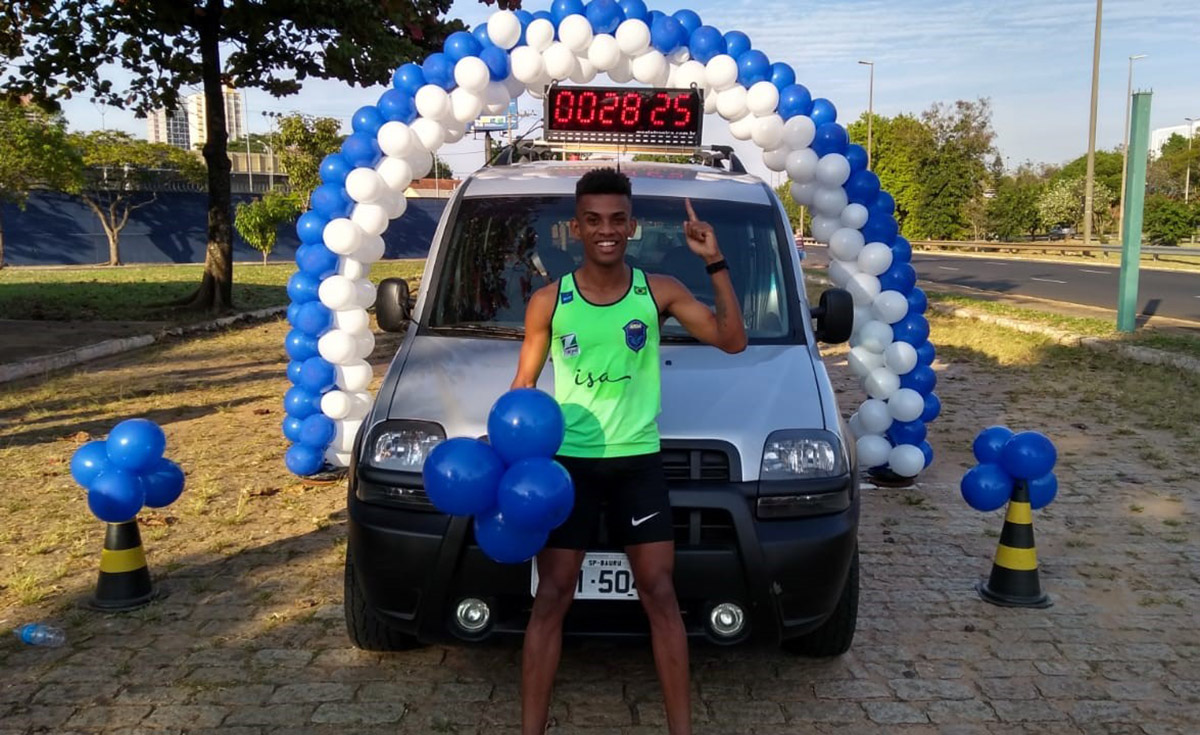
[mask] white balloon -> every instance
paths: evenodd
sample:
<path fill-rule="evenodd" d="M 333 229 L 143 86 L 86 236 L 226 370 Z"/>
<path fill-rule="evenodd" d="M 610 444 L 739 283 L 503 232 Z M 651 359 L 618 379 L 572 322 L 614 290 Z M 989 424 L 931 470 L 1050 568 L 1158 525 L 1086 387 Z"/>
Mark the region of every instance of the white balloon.
<path fill-rule="evenodd" d="M 373 351 L 375 346 L 375 337 L 369 330 L 355 334 L 356 346 L 356 354 L 358 358 L 365 359 L 369 357 Z"/>
<path fill-rule="evenodd" d="M 860 468 L 871 468 L 886 464 L 889 458 L 892 447 L 887 439 L 877 434 L 867 434 L 857 439 L 856 445 L 858 460 Z"/>
<path fill-rule="evenodd" d="M 780 172 L 785 171 L 787 157 L 792 151 L 785 145 L 764 151 L 763 158 L 764 165 L 770 170 Z"/>
<path fill-rule="evenodd" d="M 861 331 L 863 326 L 868 323 L 875 320 L 875 315 L 870 307 L 855 305 L 853 308 L 853 321 L 851 342 L 852 346 L 858 346 L 861 342 Z M 857 271 L 855 265 L 842 263 L 848 270 L 849 274 L 846 279 L 847 283 L 850 277 Z M 843 289 L 846 284 L 842 284 Z"/>
<path fill-rule="evenodd" d="M 514 12 L 507 10 L 501 10 L 492 14 L 487 21 L 487 34 L 492 43 L 502 49 L 511 49 L 519 42 L 521 33 L 521 24 L 519 18 Z"/>
<path fill-rule="evenodd" d="M 480 94 L 486 87 L 490 81 L 490 74 L 487 64 L 477 56 L 466 56 L 456 63 L 454 69 L 454 78 L 459 88 Z"/>
<path fill-rule="evenodd" d="M 352 334 L 341 330 L 334 329 L 322 335 L 318 341 L 318 351 L 321 357 L 336 365 L 347 364 L 358 360 L 357 353 L 357 342 Z"/>
<path fill-rule="evenodd" d="M 357 202 L 368 203 L 376 201 L 387 189 L 386 184 L 373 168 L 359 167 L 349 172 L 345 181 L 346 190 L 350 197 Z"/>
<path fill-rule="evenodd" d="M 493 81 L 488 84 L 483 93 L 484 109 L 488 114 L 495 115 L 499 115 L 505 113 L 512 97 L 504 83 L 496 81 Z"/>
<path fill-rule="evenodd" d="M 322 413 L 329 418 L 337 420 L 346 418 L 349 414 L 353 405 L 353 400 L 350 394 L 340 390 L 332 390 L 322 395 L 320 403 Z"/>
<path fill-rule="evenodd" d="M 885 366 L 898 375 L 906 374 L 915 368 L 918 358 L 915 348 L 910 343 L 899 341 L 894 341 L 886 347 L 883 353 Z"/>
<path fill-rule="evenodd" d="M 337 274 L 345 277 L 351 280 L 355 280 L 368 277 L 370 269 L 370 265 L 352 257 L 343 257 L 339 259 L 339 264 L 337 270 Z"/>
<path fill-rule="evenodd" d="M 722 117 L 729 121 L 736 121 L 746 116 L 749 112 L 746 102 L 747 92 L 745 87 L 736 84 L 718 92 L 717 109 Z"/>
<path fill-rule="evenodd" d="M 368 264 L 376 262 L 383 257 L 385 249 L 385 244 L 382 237 L 378 235 L 364 235 L 362 244 L 354 254 L 354 259 L 363 263 Z"/>
<path fill-rule="evenodd" d="M 865 323 L 859 331 L 859 340 L 861 345 L 874 352 L 882 354 L 886 348 L 893 340 L 893 330 L 891 326 L 877 320 L 870 320 Z"/>
<path fill-rule="evenodd" d="M 413 151 L 405 157 L 413 173 L 413 178 L 417 179 L 425 177 L 432 169 L 433 159 L 431 153 L 420 146 L 418 140 L 418 145 L 414 147 Z"/>
<path fill-rule="evenodd" d="M 673 82 L 673 86 L 684 89 L 695 87 L 700 90 L 704 90 L 707 86 L 706 67 L 698 61 L 690 60 L 676 68 Z"/>
<path fill-rule="evenodd" d="M 521 46 L 514 49 L 510 55 L 510 70 L 513 77 L 525 84 L 530 84 L 540 79 L 545 71 L 544 61 L 540 51 L 530 46 Z"/>
<path fill-rule="evenodd" d="M 663 75 L 669 72 L 669 67 L 666 59 L 661 52 L 652 49 L 636 57 L 631 60 L 631 70 L 635 79 L 646 84 L 653 84 Z"/>
<path fill-rule="evenodd" d="M 578 84 L 585 85 L 590 83 L 595 78 L 597 71 L 594 65 L 586 56 L 577 56 L 575 72 L 571 75 L 570 80 Z"/>
<path fill-rule="evenodd" d="M 615 66 L 620 59 L 622 53 L 615 37 L 609 34 L 596 34 L 586 52 L 589 60 L 598 71 L 606 72 Z"/>
<path fill-rule="evenodd" d="M 865 225 L 869 214 L 867 209 L 864 205 L 856 203 L 850 203 L 843 211 L 840 216 L 842 223 L 845 227 L 856 229 L 860 229 Z"/>
<path fill-rule="evenodd" d="M 892 290 L 887 290 L 881 292 L 875 299 L 873 303 L 874 312 L 880 320 L 890 324 L 900 321 L 907 313 L 909 306 L 906 298 L 902 293 Z"/>
<path fill-rule="evenodd" d="M 691 59 L 690 52 L 686 46 L 682 46 L 671 53 L 667 60 L 672 64 L 676 66 L 685 63 Z"/>
<path fill-rule="evenodd" d="M 387 209 L 378 204 L 357 204 L 351 215 L 351 220 L 356 224 L 368 235 L 381 235 L 386 229 L 389 219 Z"/>
<path fill-rule="evenodd" d="M 502 82 L 509 94 L 509 99 L 516 99 L 525 93 L 525 84 L 519 79 L 513 76 L 510 70 L 510 75 Z M 540 63 L 540 55 L 537 55 L 539 61 Z M 511 65 L 511 57 L 510 62 Z"/>
<path fill-rule="evenodd" d="M 348 453 L 353 451 L 355 440 L 363 422 L 360 420 L 352 420 L 348 419 L 336 422 L 336 426 L 335 437 L 330 446 L 339 452 Z"/>
<path fill-rule="evenodd" d="M 337 386 L 343 391 L 352 392 L 363 391 L 367 389 L 373 377 L 373 368 L 364 360 L 355 360 L 342 365 L 335 365 L 335 370 Z"/>
<path fill-rule="evenodd" d="M 364 233 L 359 226 L 347 218 L 335 218 L 326 225 L 323 231 L 323 239 L 326 246 L 331 251 L 340 255 L 348 255 L 354 253 L 361 245 Z"/>
<path fill-rule="evenodd" d="M 577 62 L 573 51 L 562 42 L 554 42 L 542 54 L 546 71 L 552 79 L 559 81 L 567 79 L 575 70 Z"/>
<path fill-rule="evenodd" d="M 643 21 L 635 19 L 631 19 L 621 22 L 616 31 L 615 38 L 620 49 L 626 56 L 634 57 L 643 53 L 650 47 L 651 38 L 649 26 Z"/>
<path fill-rule="evenodd" d="M 840 214 L 846 205 L 848 200 L 846 193 L 842 187 L 834 187 L 820 186 L 813 200 L 813 208 L 820 213 L 833 219 L 837 219 L 840 228 Z"/>
<path fill-rule="evenodd" d="M 771 115 L 776 111 L 779 101 L 779 92 L 777 87 L 769 81 L 761 81 L 752 85 L 747 92 L 747 105 L 752 113 L 761 116 Z"/>
<path fill-rule="evenodd" d="M 408 161 L 401 157 L 396 157 L 389 155 L 378 164 L 376 170 L 389 189 L 398 194 L 403 194 L 411 183 L 413 176 L 412 168 Z"/>
<path fill-rule="evenodd" d="M 867 433 L 876 434 L 883 434 L 890 426 L 893 420 L 887 403 L 881 400 L 870 398 L 861 404 L 858 412 L 862 425 Z"/>
<path fill-rule="evenodd" d="M 817 189 L 815 182 L 795 182 L 790 187 L 790 192 L 795 202 L 802 206 L 811 206 L 814 197 Z"/>
<path fill-rule="evenodd" d="M 873 370 L 869 373 L 864 382 L 864 387 L 870 396 L 882 400 L 886 400 L 900 388 L 899 377 L 885 367 L 881 367 Z"/>
<path fill-rule="evenodd" d="M 823 186 L 844 186 L 850 175 L 850 165 L 847 159 L 842 154 L 831 153 L 821 157 L 816 169 L 816 178 Z"/>
<path fill-rule="evenodd" d="M 718 94 L 706 85 L 704 95 L 704 110 L 705 114 L 716 114 L 717 110 Z"/>
<path fill-rule="evenodd" d="M 370 412 L 373 403 L 371 395 L 365 391 L 362 391 L 351 394 L 352 402 L 349 418 L 354 419 L 361 419 L 366 417 Z"/>
<path fill-rule="evenodd" d="M 422 117 L 434 120 L 442 119 L 450 115 L 451 111 L 449 94 L 442 87 L 432 84 L 427 84 L 419 88 L 415 96 L 415 104 L 418 112 Z"/>
<path fill-rule="evenodd" d="M 354 282 L 356 292 L 354 305 L 358 308 L 368 309 L 374 305 L 376 294 L 376 286 L 370 281 L 366 279 L 359 279 Z"/>
<path fill-rule="evenodd" d="M 860 271 L 852 277 L 847 285 L 847 289 L 857 305 L 871 306 L 881 290 L 881 286 L 877 277 Z"/>
<path fill-rule="evenodd" d="M 389 121 L 379 128 L 377 138 L 381 149 L 386 155 L 394 157 L 404 157 L 410 150 L 414 143 L 414 138 L 407 124 L 397 121 Z"/>
<path fill-rule="evenodd" d="M 407 200 L 405 196 L 400 194 L 384 198 L 380 203 L 385 207 L 387 217 L 389 221 L 397 218 L 401 216 L 406 212 L 407 206 Z"/>
<path fill-rule="evenodd" d="M 846 227 L 842 227 L 835 232 L 830 241 L 829 248 L 831 257 L 844 261 L 855 261 L 855 271 L 857 271 L 857 258 L 864 245 L 864 238 L 859 230 Z"/>
<path fill-rule="evenodd" d="M 830 279 L 834 285 L 840 288 L 845 288 L 851 277 L 858 272 L 856 264 L 837 259 L 832 259 L 829 264 L 827 271 Z M 856 324 L 855 329 L 862 325 Z"/>
<path fill-rule="evenodd" d="M 893 256 L 891 249 L 882 242 L 872 242 L 866 244 L 858 256 L 858 263 L 861 271 L 877 276 L 887 271 L 891 265 Z"/>
<path fill-rule="evenodd" d="M 355 302 L 356 292 L 354 281 L 342 275 L 330 275 L 320 283 L 318 294 L 321 303 L 332 310 L 336 311 L 353 308 L 358 308 Z"/>
<path fill-rule="evenodd" d="M 773 149 L 782 142 L 784 122 L 780 116 L 774 113 L 763 116 L 755 116 L 752 134 L 752 139 L 758 146 L 764 149 Z"/>
<path fill-rule="evenodd" d="M 848 364 L 852 372 L 857 376 L 864 379 L 872 370 L 884 366 L 884 361 L 883 356 L 871 351 L 860 345 L 851 348 L 848 353 L 847 358 Z"/>
<path fill-rule="evenodd" d="M 461 86 L 450 93 L 452 113 L 451 118 L 460 123 L 468 123 L 474 121 L 481 114 L 484 104 L 482 97 L 474 91 Z"/>
<path fill-rule="evenodd" d="M 711 58 L 706 65 L 706 76 L 710 87 L 717 91 L 722 91 L 734 85 L 738 76 L 738 66 L 737 61 L 727 54 L 720 54 Z"/>
<path fill-rule="evenodd" d="M 866 433 L 862 427 L 861 420 L 858 413 L 856 412 L 851 415 L 847 422 L 852 434 L 857 437 L 865 434 Z"/>
<path fill-rule="evenodd" d="M 332 446 L 327 448 L 324 457 L 326 463 L 335 467 L 348 467 L 352 458 L 352 452 L 344 452 L 336 451 Z"/>
<path fill-rule="evenodd" d="M 812 224 L 811 228 L 813 237 L 823 244 L 828 244 L 833 234 L 839 229 L 840 225 L 839 221 L 835 218 L 828 217 L 819 213 L 814 213 L 812 220 Z"/>
<path fill-rule="evenodd" d="M 421 117 L 414 121 L 410 127 L 416 137 L 426 151 L 435 151 L 445 142 L 445 129 L 442 123 L 437 120 L 425 117 Z"/>
<path fill-rule="evenodd" d="M 540 53 L 545 51 L 554 43 L 555 35 L 555 29 L 553 23 L 543 18 L 539 18 L 532 21 L 526 29 L 525 36 L 526 45 Z"/>
<path fill-rule="evenodd" d="M 908 388 L 900 388 L 888 399 L 887 404 L 890 414 L 894 420 L 902 422 L 914 421 L 920 417 L 924 410 L 924 398 L 918 391 Z M 906 344 L 904 343 L 892 343 L 896 344 Z"/>
<path fill-rule="evenodd" d="M 800 149 L 809 147 L 815 138 L 815 125 L 809 116 L 797 115 L 787 120 L 785 127 L 784 140 L 792 149 Z"/>
<path fill-rule="evenodd" d="M 529 96 L 537 100 L 543 100 L 548 87 L 552 81 L 548 74 L 544 74 L 537 81 L 530 83 L 526 91 Z"/>
<path fill-rule="evenodd" d="M 356 308 L 333 312 L 333 321 L 334 327 L 351 333 L 356 333 L 370 330 L 370 325 L 369 316 L 365 309 Z"/>
<path fill-rule="evenodd" d="M 888 464 L 891 470 L 897 474 L 906 477 L 916 477 L 924 468 L 925 456 L 921 449 L 914 445 L 909 444 L 893 447 L 888 459 Z"/>
<path fill-rule="evenodd" d="M 809 182 L 815 180 L 820 158 L 817 153 L 810 148 L 805 147 L 793 150 L 788 156 L 785 167 L 790 179 L 796 182 Z"/>
<path fill-rule="evenodd" d="M 593 39 L 593 31 L 590 23 L 584 15 L 578 14 L 571 14 L 562 19 L 558 28 L 558 38 L 575 53 L 581 53 L 587 50 Z"/>

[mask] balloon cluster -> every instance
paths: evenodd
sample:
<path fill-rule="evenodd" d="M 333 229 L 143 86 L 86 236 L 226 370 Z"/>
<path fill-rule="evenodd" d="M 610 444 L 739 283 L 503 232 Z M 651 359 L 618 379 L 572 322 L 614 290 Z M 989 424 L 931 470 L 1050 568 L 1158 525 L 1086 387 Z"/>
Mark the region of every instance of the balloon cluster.
<path fill-rule="evenodd" d="M 991 426 L 980 432 L 973 442 L 973 453 L 979 463 L 966 472 L 961 481 L 961 489 L 964 500 L 974 509 L 986 512 L 1001 508 L 1010 500 L 1016 482 L 1024 482 L 1028 488 L 1031 508 L 1036 510 L 1048 505 L 1056 498 L 1058 483 L 1052 471 L 1057 457 L 1056 449 L 1050 439 L 1039 432 L 1031 431 L 1015 433 L 1003 426 Z"/>
<path fill-rule="evenodd" d="M 906 476 L 914 476 L 933 459 L 923 426 L 939 413 L 925 311 L 925 295 L 916 287 L 909 243 L 898 235 L 894 201 L 868 169 L 865 149 L 851 144 L 831 101 L 813 96 L 787 63 L 773 62 L 740 31 L 723 32 L 686 9 L 669 14 L 648 10 L 643 0 L 554 0 L 548 11 L 498 10 L 474 30 L 451 33 L 440 51 L 396 69 L 392 87 L 372 106 L 360 108 L 352 118 L 354 133 L 320 165 L 323 184 L 312 193 L 312 209 L 299 219 L 298 272 L 289 283 L 291 332 L 286 339 L 294 388 L 288 393 L 285 433 L 295 444 L 288 454 L 288 468 L 301 475 L 316 472 L 326 462 L 344 467 L 369 402 L 364 391 L 371 375 L 364 361 L 373 348 L 365 313 L 375 297 L 366 272 L 383 251 L 381 235 L 390 219 L 403 215 L 408 184 L 431 169 L 433 152 L 462 138 L 468 124 L 482 114 L 503 114 L 510 101 L 525 93 L 540 99 L 551 82 L 589 83 L 601 72 L 614 81 L 703 90 L 706 113 L 722 115 L 737 139 L 755 142 L 767 167 L 790 176 L 792 198 L 813 210 L 813 235 L 832 250 L 831 279 L 854 294 L 856 310 L 850 365 L 862 378 L 871 399 L 859 412 L 860 457 Z"/>
<path fill-rule="evenodd" d="M 121 523 L 132 520 L 145 505 L 154 508 L 164 507 L 175 501 L 184 490 L 185 476 L 179 465 L 163 457 L 166 442 L 165 435 L 159 426 L 147 419 L 128 419 L 116 425 L 106 439 L 87 442 L 73 454 L 70 464 L 71 475 L 76 482 L 86 489 L 89 508 L 98 519 L 111 523 Z"/>
<path fill-rule="evenodd" d="M 534 389 L 516 389 L 505 394 L 495 403 L 488 417 L 488 443 L 465 437 L 451 438 L 435 447 L 423 466 L 424 487 L 431 502 L 444 513 L 462 516 L 473 515 L 476 541 L 487 556 L 500 563 L 520 563 L 534 556 L 546 543 L 549 532 L 566 521 L 574 505 L 574 488 L 569 473 L 553 459 L 564 437 L 564 420 L 557 402 L 547 394 Z"/>

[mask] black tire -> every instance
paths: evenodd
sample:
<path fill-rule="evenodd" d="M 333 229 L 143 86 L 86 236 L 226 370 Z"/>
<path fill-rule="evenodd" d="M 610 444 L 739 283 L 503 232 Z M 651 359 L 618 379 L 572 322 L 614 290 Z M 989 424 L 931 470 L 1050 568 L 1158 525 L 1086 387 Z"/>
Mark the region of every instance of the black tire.
<path fill-rule="evenodd" d="M 812 657 L 829 657 L 838 656 L 845 653 L 850 649 L 856 629 L 859 591 L 859 555 L 856 547 L 852 560 L 847 580 L 835 609 L 828 619 L 817 629 L 805 635 L 787 640 L 782 643 L 782 648 L 789 653 Z"/>
<path fill-rule="evenodd" d="M 364 650 L 385 652 L 410 650 L 423 645 L 413 636 L 401 633 L 391 628 L 375 614 L 369 606 L 355 578 L 352 552 L 348 545 L 344 573 L 344 611 L 348 635 L 352 643 L 357 647 Z"/>

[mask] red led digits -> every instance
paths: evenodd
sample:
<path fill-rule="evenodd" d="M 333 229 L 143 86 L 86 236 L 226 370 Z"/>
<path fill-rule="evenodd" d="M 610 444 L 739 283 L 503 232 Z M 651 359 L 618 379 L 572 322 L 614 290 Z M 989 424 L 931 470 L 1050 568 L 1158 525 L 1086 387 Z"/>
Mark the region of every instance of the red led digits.
<path fill-rule="evenodd" d="M 595 121 L 598 104 L 598 97 L 596 93 L 591 91 L 585 91 L 580 94 L 578 98 L 578 108 L 577 121 L 582 125 L 590 126 Z"/>
<path fill-rule="evenodd" d="M 666 126 L 666 120 L 663 114 L 671 109 L 671 96 L 665 92 L 658 92 L 653 99 L 653 105 L 649 115 L 649 120 L 652 127 L 657 127 L 661 128 Z"/>
<path fill-rule="evenodd" d="M 611 128 L 615 126 L 616 122 L 615 115 L 620 106 L 621 102 L 619 95 L 615 92 L 606 92 L 598 114 L 598 120 L 601 127 L 606 128 Z"/>
<path fill-rule="evenodd" d="M 693 97 L 691 93 L 684 93 L 677 96 L 674 100 L 673 106 L 676 113 L 678 113 L 674 125 L 678 128 L 686 128 L 692 120 Z"/>
<path fill-rule="evenodd" d="M 630 129 L 635 128 L 641 117 L 641 109 L 642 96 L 635 92 L 629 92 L 623 97 L 621 111 L 620 120 L 623 126 Z"/>
<path fill-rule="evenodd" d="M 570 124 L 572 120 L 575 95 L 568 90 L 558 90 L 556 95 L 553 114 L 555 124 L 559 126 L 566 126 Z"/>
<path fill-rule="evenodd" d="M 699 144 L 702 115 L 699 97 L 694 90 L 642 89 L 638 90 L 607 87 L 554 88 L 546 98 L 547 140 L 607 142 L 631 142 L 658 145 L 694 146 Z"/>

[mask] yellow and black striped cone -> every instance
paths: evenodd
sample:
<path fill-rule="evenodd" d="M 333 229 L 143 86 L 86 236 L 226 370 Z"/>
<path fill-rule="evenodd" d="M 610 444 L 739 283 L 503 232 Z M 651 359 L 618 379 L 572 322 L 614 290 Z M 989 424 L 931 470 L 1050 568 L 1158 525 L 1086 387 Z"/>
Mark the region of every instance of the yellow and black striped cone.
<path fill-rule="evenodd" d="M 95 592 L 88 604 L 91 608 L 104 611 L 126 611 L 141 607 L 152 601 L 157 594 L 152 585 L 136 520 L 108 524 L 101 558 L 99 578 Z"/>
<path fill-rule="evenodd" d="M 1044 608 L 1052 605 L 1050 598 L 1041 589 L 1039 580 L 1029 492 L 1025 482 L 1018 480 L 1008 506 L 1004 524 L 990 577 L 986 582 L 982 581 L 977 584 L 977 590 L 983 601 L 1002 606 Z"/>

